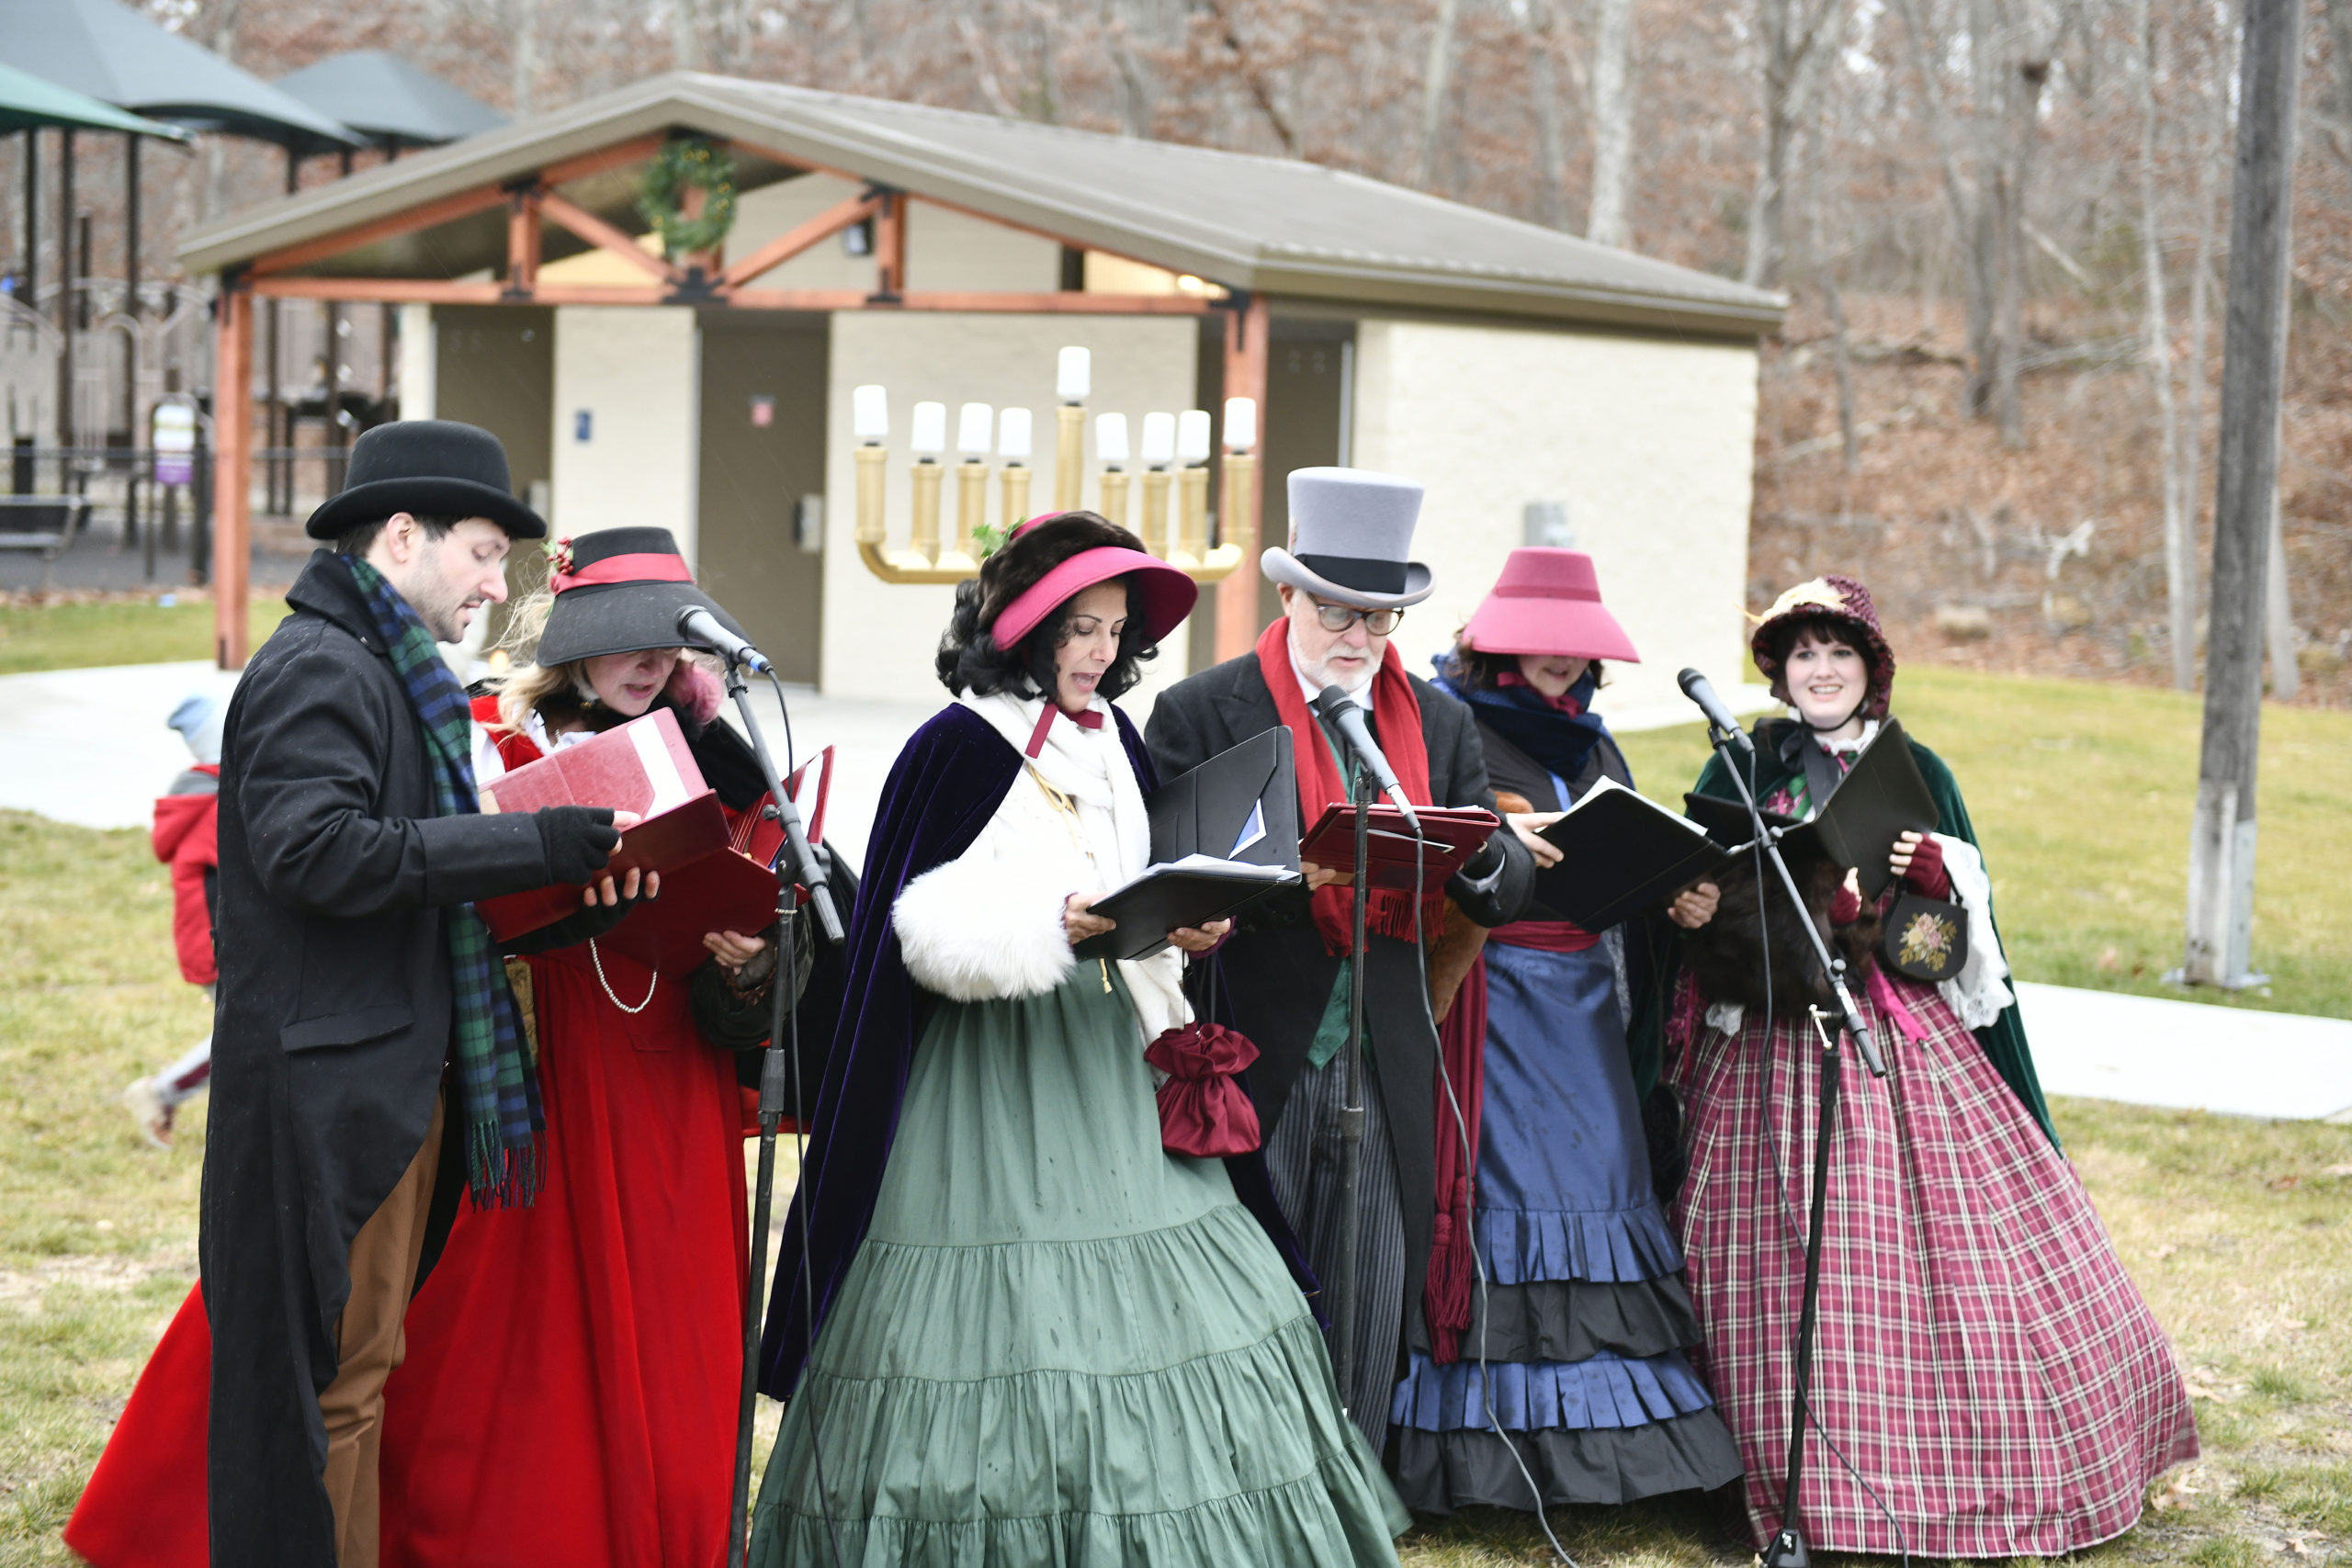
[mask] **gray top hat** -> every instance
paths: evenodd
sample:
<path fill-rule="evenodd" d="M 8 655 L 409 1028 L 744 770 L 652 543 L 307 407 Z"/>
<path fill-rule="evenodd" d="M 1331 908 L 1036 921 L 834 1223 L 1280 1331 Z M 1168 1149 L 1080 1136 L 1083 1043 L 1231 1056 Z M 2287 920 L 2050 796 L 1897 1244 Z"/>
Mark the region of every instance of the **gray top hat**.
<path fill-rule="evenodd" d="M 1268 547 L 1261 553 L 1261 570 L 1268 578 L 1334 602 L 1363 608 L 1402 608 L 1420 602 L 1433 592 L 1432 575 L 1427 565 L 1408 558 L 1424 488 L 1408 479 L 1363 469 L 1318 466 L 1291 471 L 1287 482 L 1292 548 Z"/>

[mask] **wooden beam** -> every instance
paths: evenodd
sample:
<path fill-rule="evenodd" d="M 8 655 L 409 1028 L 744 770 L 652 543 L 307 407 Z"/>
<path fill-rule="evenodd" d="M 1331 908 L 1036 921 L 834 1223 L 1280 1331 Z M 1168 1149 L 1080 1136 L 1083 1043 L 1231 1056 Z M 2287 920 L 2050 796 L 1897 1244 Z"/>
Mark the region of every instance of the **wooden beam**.
<path fill-rule="evenodd" d="M 248 275 L 257 278 L 279 274 L 386 239 L 435 226 L 505 204 L 508 192 L 497 186 L 484 186 L 276 251 L 255 259 Z"/>
<path fill-rule="evenodd" d="M 264 298 L 286 298 L 393 303 L 459 304 L 494 304 L 506 300 L 504 287 L 497 282 L 476 283 L 433 279 L 275 276 L 253 281 L 252 293 Z"/>
<path fill-rule="evenodd" d="M 541 197 L 534 191 L 515 192 L 510 198 L 507 247 L 506 297 L 526 300 L 536 286 L 541 254 Z"/>
<path fill-rule="evenodd" d="M 876 299 L 896 302 L 906 290 L 907 246 L 906 198 L 902 193 L 892 192 L 884 196 L 875 221 L 875 257 L 876 265 Z"/>
<path fill-rule="evenodd" d="M 666 139 L 664 133 L 654 133 L 542 167 L 537 177 L 541 186 L 555 186 L 647 160 L 657 154 Z"/>
<path fill-rule="evenodd" d="M 1240 544 L 1243 553 L 1239 567 L 1216 584 L 1215 649 L 1220 662 L 1250 652 L 1259 634 L 1259 572 L 1255 566 L 1265 542 L 1262 535 L 1269 339 L 1268 308 L 1262 296 L 1252 294 L 1244 308 L 1227 312 L 1224 355 L 1223 396 L 1253 398 L 1258 409 L 1256 453 L 1260 460 L 1251 467 L 1248 496 L 1219 498 L 1225 518 L 1233 519 L 1237 503 L 1244 509 L 1250 535 L 1239 539 L 1228 526 L 1224 542 Z"/>
<path fill-rule="evenodd" d="M 865 310 L 870 303 L 867 294 L 855 289 L 750 289 L 730 290 L 721 298 L 735 308 L 745 309 L 830 312 Z"/>
<path fill-rule="evenodd" d="M 588 243 L 656 278 L 673 284 L 683 281 L 683 274 L 664 258 L 648 253 L 639 246 L 634 238 L 552 190 L 543 190 L 540 196 L 540 210 L 548 219 Z"/>
<path fill-rule="evenodd" d="M 551 283 L 542 280 L 527 302 L 539 305 L 583 305 L 643 306 L 667 304 L 675 301 L 672 288 L 649 284 L 644 286 Z"/>
<path fill-rule="evenodd" d="M 883 199 L 877 196 L 863 196 L 845 199 L 791 230 L 729 266 L 718 280 L 721 286 L 734 288 L 762 276 L 827 238 L 875 215 L 880 209 Z"/>
<path fill-rule="evenodd" d="M 922 291 L 903 294 L 895 306 L 908 310 L 1142 315 L 1205 315 L 1220 308 L 1215 301 L 1195 296 L 1039 292 Z"/>
<path fill-rule="evenodd" d="M 220 293 L 213 397 L 214 491 L 210 574 L 215 614 L 216 663 L 222 670 L 242 669 L 249 654 L 248 588 L 250 569 L 251 403 L 253 301 L 250 292 L 231 283 Z"/>

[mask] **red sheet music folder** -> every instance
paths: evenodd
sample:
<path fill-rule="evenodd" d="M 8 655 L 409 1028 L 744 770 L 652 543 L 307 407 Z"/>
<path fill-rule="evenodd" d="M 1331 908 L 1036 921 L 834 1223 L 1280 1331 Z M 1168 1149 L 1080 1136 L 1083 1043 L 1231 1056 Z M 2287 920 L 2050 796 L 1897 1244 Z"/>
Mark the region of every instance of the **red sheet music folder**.
<path fill-rule="evenodd" d="M 1421 890 L 1433 893 L 1481 848 L 1501 820 L 1485 808 L 1415 807 L 1424 836 L 1418 848 L 1422 873 Z M 1401 814 L 1393 805 L 1376 805 L 1372 808 L 1368 849 L 1369 876 L 1373 887 L 1410 891 L 1415 886 L 1417 844 Z M 1301 840 L 1300 860 L 1347 873 L 1354 866 L 1354 810 L 1347 803 L 1332 803 Z"/>
<path fill-rule="evenodd" d="M 701 942 L 706 932 L 731 931 L 747 936 L 765 930 L 775 919 L 776 889 L 774 865 L 786 842 L 782 824 L 762 816 L 767 795 L 742 815 L 721 848 L 662 874 L 660 897 L 641 905 L 613 931 L 599 940 L 600 950 L 620 953 L 663 974 L 684 975 L 708 955 Z M 821 843 L 834 753 L 830 746 L 786 780 L 786 787 L 802 814 L 810 844 Z M 806 903 L 807 890 L 796 886 L 796 902 Z"/>
<path fill-rule="evenodd" d="M 618 879 L 633 869 L 669 874 L 727 846 L 729 836 L 726 816 L 715 794 L 707 788 L 671 711 L 661 709 L 514 770 L 481 789 L 482 809 L 513 812 L 565 805 L 601 807 L 636 813 L 645 819 L 625 831 L 606 869 Z M 579 888 L 558 885 L 479 902 L 475 908 L 501 942 L 544 928 L 582 908 Z"/>

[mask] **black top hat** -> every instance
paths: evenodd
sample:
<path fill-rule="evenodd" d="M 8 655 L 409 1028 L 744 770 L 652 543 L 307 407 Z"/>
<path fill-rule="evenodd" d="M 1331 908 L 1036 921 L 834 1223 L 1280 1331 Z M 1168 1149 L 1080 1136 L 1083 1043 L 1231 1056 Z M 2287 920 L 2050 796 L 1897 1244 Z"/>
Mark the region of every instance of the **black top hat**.
<path fill-rule="evenodd" d="M 313 539 L 333 540 L 356 525 L 378 522 L 401 512 L 431 516 L 487 518 L 516 538 L 543 538 L 548 531 L 543 519 L 512 494 L 507 459 L 499 439 L 485 429 L 453 421 L 416 420 L 389 423 L 362 433 L 351 449 L 345 489 L 318 508 L 308 520 L 305 530 Z"/>
<path fill-rule="evenodd" d="M 691 573 L 667 528 L 635 526 L 605 529 L 556 542 L 550 552 L 550 584 L 555 596 L 534 656 L 538 665 L 552 666 L 599 656 L 684 646 L 678 626 L 679 612 L 689 606 L 709 610 L 729 631 L 742 637 L 742 628 L 718 604 L 694 585 Z"/>

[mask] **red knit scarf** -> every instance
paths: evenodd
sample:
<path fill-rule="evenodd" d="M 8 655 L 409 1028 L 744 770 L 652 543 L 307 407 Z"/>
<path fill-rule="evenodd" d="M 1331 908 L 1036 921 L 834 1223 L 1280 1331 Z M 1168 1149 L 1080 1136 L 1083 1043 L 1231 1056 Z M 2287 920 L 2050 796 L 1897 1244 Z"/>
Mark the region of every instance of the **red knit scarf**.
<path fill-rule="evenodd" d="M 1293 733 L 1302 829 L 1313 827 L 1329 806 L 1350 798 L 1330 742 L 1306 705 L 1288 647 L 1289 620 L 1283 616 L 1268 626 L 1255 648 L 1261 673 L 1282 719 Z M 1408 799 L 1419 807 L 1432 804 L 1419 705 L 1396 648 L 1389 645 L 1374 681 L 1373 722 Z M 1312 895 L 1312 913 L 1329 953 L 1346 956 L 1351 950 L 1352 889 L 1333 884 Z M 1367 931 L 1408 942 L 1415 939 L 1415 897 L 1408 891 L 1374 888 L 1368 897 Z M 1422 928 L 1432 936 L 1442 928 L 1442 896 L 1424 900 Z"/>

